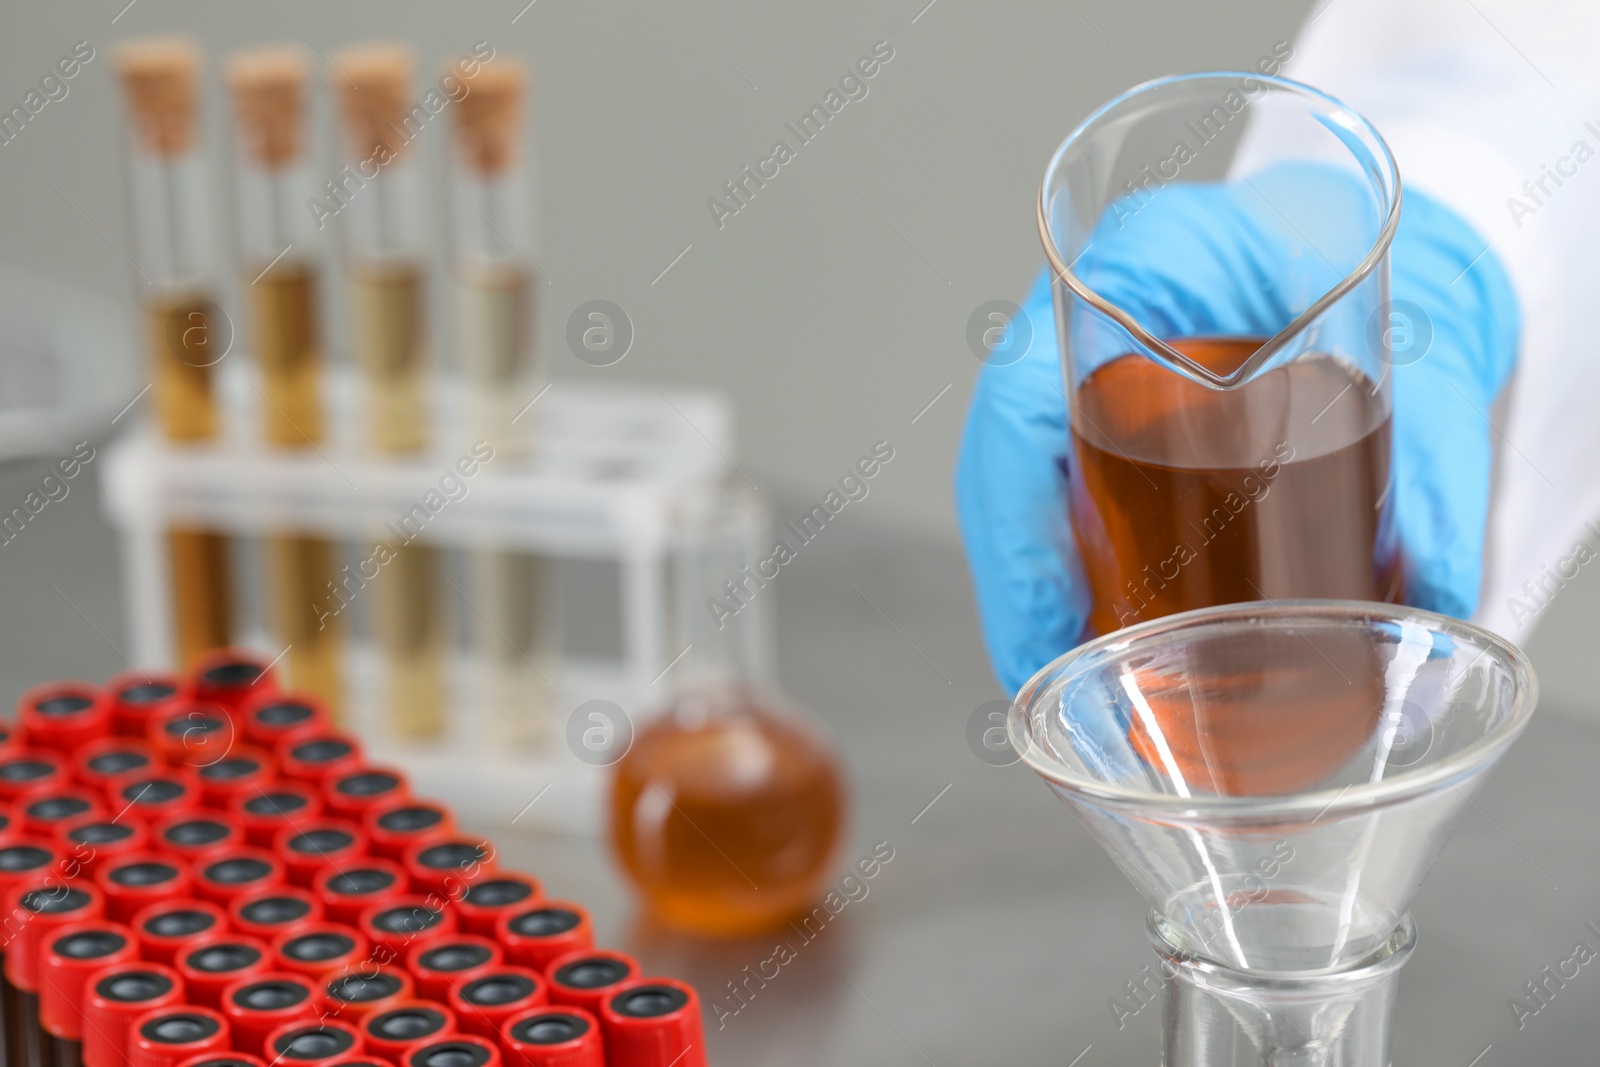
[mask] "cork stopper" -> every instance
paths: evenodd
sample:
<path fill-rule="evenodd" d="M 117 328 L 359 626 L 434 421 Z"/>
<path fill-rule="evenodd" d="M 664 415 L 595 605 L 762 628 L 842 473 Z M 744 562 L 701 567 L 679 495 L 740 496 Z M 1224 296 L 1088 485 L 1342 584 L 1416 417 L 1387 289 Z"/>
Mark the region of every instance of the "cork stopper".
<path fill-rule="evenodd" d="M 463 78 L 467 92 L 455 105 L 455 126 L 457 144 L 463 166 L 486 176 L 502 173 L 515 161 L 519 150 L 523 95 L 528 79 L 527 67 L 515 59 L 506 58 L 491 64 L 482 64 L 473 76 Z"/>
<path fill-rule="evenodd" d="M 197 45 L 190 39 L 182 37 L 143 38 L 124 43 L 115 51 L 114 66 L 121 81 L 137 141 L 147 151 L 162 158 L 182 155 L 195 145 L 198 135 L 198 100 L 201 54 Z"/>
<path fill-rule="evenodd" d="M 416 60 L 410 48 L 399 44 L 375 43 L 347 48 L 334 55 L 332 82 L 341 102 L 347 139 L 352 153 L 359 159 L 377 157 L 382 164 L 401 154 L 407 143 L 402 124 L 408 113 Z"/>
<path fill-rule="evenodd" d="M 278 169 L 288 166 L 300 156 L 305 142 L 305 104 L 309 65 L 303 50 L 293 46 L 269 46 L 242 51 L 233 56 L 227 67 L 227 80 L 232 92 L 237 126 L 243 151 L 255 163 L 269 169 Z"/>

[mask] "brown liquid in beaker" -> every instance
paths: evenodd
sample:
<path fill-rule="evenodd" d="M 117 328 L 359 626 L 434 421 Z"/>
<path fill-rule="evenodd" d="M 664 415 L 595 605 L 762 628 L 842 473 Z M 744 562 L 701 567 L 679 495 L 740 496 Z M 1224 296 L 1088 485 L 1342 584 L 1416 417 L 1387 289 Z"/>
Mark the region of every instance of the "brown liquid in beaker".
<path fill-rule="evenodd" d="M 1328 356 L 1304 356 L 1231 391 L 1212 390 L 1190 381 L 1140 355 L 1126 355 L 1095 369 L 1079 386 L 1073 421 L 1075 458 L 1069 511 L 1092 597 L 1089 627 L 1095 634 L 1185 610 L 1226 603 L 1294 598 L 1337 598 L 1391 601 L 1399 599 L 1399 560 L 1391 509 L 1389 412 L 1369 380 L 1345 363 Z M 1261 343 L 1251 339 L 1202 339 L 1171 343 L 1206 367 L 1227 372 L 1242 363 Z"/>
<path fill-rule="evenodd" d="M 679 708 L 642 727 L 627 755 L 616 765 L 612 788 L 611 837 L 622 864 L 655 916 L 669 926 L 707 936 L 745 936 L 777 928 L 816 905 L 830 876 L 844 821 L 843 789 L 834 753 L 802 726 L 735 696 L 732 703 L 705 716 Z"/>

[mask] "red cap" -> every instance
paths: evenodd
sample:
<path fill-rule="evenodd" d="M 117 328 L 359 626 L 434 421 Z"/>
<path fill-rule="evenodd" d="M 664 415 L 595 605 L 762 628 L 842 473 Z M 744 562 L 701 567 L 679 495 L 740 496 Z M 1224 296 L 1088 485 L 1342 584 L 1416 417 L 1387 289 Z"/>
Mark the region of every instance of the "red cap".
<path fill-rule="evenodd" d="M 136 817 L 150 824 L 161 821 L 176 813 L 196 809 L 200 803 L 199 781 L 191 768 L 167 768 L 131 772 L 114 778 L 109 785 L 108 802 L 115 818 Z"/>
<path fill-rule="evenodd" d="M 284 1067 L 324 1067 L 363 1051 L 362 1034 L 353 1024 L 340 1019 L 324 1018 L 316 1021 L 289 1024 L 276 1029 L 265 1039 L 263 1055 Z"/>
<path fill-rule="evenodd" d="M 403 870 L 394 862 L 370 856 L 364 856 L 358 859 L 319 871 L 312 879 L 311 888 L 322 903 L 328 915 L 336 921 L 353 924 L 358 922 L 361 913 L 374 904 L 403 893 L 407 890 L 408 882 Z"/>
<path fill-rule="evenodd" d="M 53 876 L 72 878 L 75 873 L 69 866 L 71 862 L 61 848 L 51 843 L 25 839 L 14 839 L 0 845 L 0 891 Z"/>
<path fill-rule="evenodd" d="M 21 837 L 21 827 L 10 804 L 0 801 L 0 842 L 9 842 Z"/>
<path fill-rule="evenodd" d="M 150 1010 L 132 1020 L 128 1029 L 128 1067 L 174 1067 L 198 1053 L 227 1051 L 230 1047 L 229 1022 L 216 1010 L 193 1004 L 181 1004 Z"/>
<path fill-rule="evenodd" d="M 65 755 L 54 751 L 40 748 L 8 747 L 0 755 L 0 800 L 15 802 L 25 795 L 41 792 L 54 792 L 70 785 L 71 777 Z"/>
<path fill-rule="evenodd" d="M 266 944 L 257 938 L 231 932 L 198 941 L 179 950 L 174 966 L 184 978 L 189 1002 L 220 1009 L 222 992 L 240 980 L 259 977 L 274 970 L 274 957 Z"/>
<path fill-rule="evenodd" d="M 694 989 L 685 983 L 670 978 L 636 978 L 613 990 L 601 1005 L 600 1018 L 609 1067 L 707 1067 L 700 1001 Z"/>
<path fill-rule="evenodd" d="M 128 922 L 150 904 L 173 898 L 188 898 L 191 894 L 191 881 L 188 865 L 183 861 L 169 855 L 146 852 L 125 855 L 99 865 L 94 879 L 105 895 L 107 913 L 115 921 Z"/>
<path fill-rule="evenodd" d="M 192 863 L 213 851 L 239 847 L 246 843 L 243 828 L 230 816 L 210 811 L 193 809 L 177 813 L 163 820 L 152 829 L 152 843 L 157 850 Z"/>
<path fill-rule="evenodd" d="M 456 900 L 460 926 L 466 931 L 490 937 L 494 935 L 496 922 L 502 913 L 523 911 L 539 903 L 543 897 L 543 888 L 537 879 L 521 872 L 497 870 L 474 882 Z"/>
<path fill-rule="evenodd" d="M 51 835 L 53 843 L 68 857 L 63 864 L 63 872 L 68 876 L 92 877 L 102 866 L 120 857 L 148 850 L 148 835 L 145 826 L 136 820 L 113 821 L 103 816 L 88 816 L 58 825 Z"/>
<path fill-rule="evenodd" d="M 73 753 L 72 760 L 73 773 L 79 783 L 108 797 L 113 781 L 120 776 L 141 771 L 147 771 L 159 767 L 159 758 L 153 748 L 141 738 L 114 736 L 92 741 Z"/>
<path fill-rule="evenodd" d="M 368 811 L 362 818 L 373 853 L 397 862 L 402 859 L 407 849 L 417 842 L 445 839 L 454 835 L 456 827 L 453 813 L 440 802 L 425 799 L 414 798 L 387 802 Z"/>
<path fill-rule="evenodd" d="M 513 963 L 543 972 L 550 961 L 569 952 L 593 947 L 593 933 L 589 914 L 582 906 L 571 902 L 546 900 L 531 908 L 501 915 L 496 924 L 496 938 L 505 948 L 506 957 Z"/>
<path fill-rule="evenodd" d="M 226 932 L 228 928 L 226 913 L 214 903 L 191 898 L 166 900 L 149 905 L 135 916 L 131 925 L 139 939 L 145 958 L 171 966 L 182 948 L 198 941 L 210 939 Z"/>
<path fill-rule="evenodd" d="M 246 702 L 241 709 L 242 727 L 245 741 L 270 752 L 285 738 L 315 735 L 330 728 L 332 718 L 320 697 L 305 692 L 281 692 L 259 695 Z"/>
<path fill-rule="evenodd" d="M 367 811 L 409 798 L 410 790 L 408 779 L 403 772 L 395 768 L 363 764 L 327 778 L 323 783 L 325 806 L 331 814 L 359 821 Z"/>
<path fill-rule="evenodd" d="M 320 814 L 321 796 L 318 790 L 302 782 L 278 780 L 232 798 L 230 814 L 241 823 L 250 843 L 259 847 L 271 847 L 279 830 L 303 822 Z"/>
<path fill-rule="evenodd" d="M 324 1013 L 336 1015 L 354 1022 L 371 1013 L 384 1011 L 402 1002 L 414 999 L 414 986 L 410 975 L 398 968 L 377 966 L 368 961 L 333 975 L 327 975 L 320 979 L 320 1000 Z"/>
<path fill-rule="evenodd" d="M 226 708 L 216 703 L 194 699 L 174 700 L 150 718 L 147 725 L 147 739 L 168 765 L 176 767 L 198 768 L 222 758 L 227 754 L 236 740 L 234 724 Z"/>
<path fill-rule="evenodd" d="M 278 691 L 278 686 L 269 660 L 245 650 L 225 648 L 206 653 L 196 664 L 191 674 L 193 696 L 197 699 L 217 703 L 233 714 L 238 714 L 243 704 L 252 698 Z"/>
<path fill-rule="evenodd" d="M 271 944 L 279 970 L 307 975 L 313 979 L 343 971 L 367 959 L 370 947 L 368 939 L 361 931 L 340 923 L 320 921 L 307 924 L 279 934 Z"/>
<path fill-rule="evenodd" d="M 270 1033 L 285 1026 L 313 1022 L 319 1013 L 315 984 L 305 976 L 279 972 L 270 973 L 234 982 L 223 991 L 220 1009 L 230 1022 L 236 1049 L 258 1055 L 269 1056 L 263 1050 L 263 1043 Z"/>
<path fill-rule="evenodd" d="M 71 785 L 64 788 L 27 794 L 16 802 L 15 810 L 20 817 L 22 835 L 54 840 L 57 827 L 85 818 L 98 818 L 107 815 L 100 795 L 81 786 Z"/>
<path fill-rule="evenodd" d="M 313 894 L 299 887 L 281 885 L 252 891 L 234 898 L 227 908 L 233 929 L 261 938 L 271 944 L 280 934 L 300 929 L 321 921 L 324 914 L 323 902 Z"/>
<path fill-rule="evenodd" d="M 503 965 L 488 969 L 474 977 L 449 989 L 446 1002 L 455 1013 L 462 1031 L 476 1034 L 492 1041 L 498 1041 L 502 1025 L 519 1013 L 548 1003 L 548 984 L 539 973 L 528 968 L 511 965 Z"/>
<path fill-rule="evenodd" d="M 454 910 L 443 907 L 442 902 L 419 895 L 400 895 L 370 906 L 359 916 L 359 926 L 374 946 L 375 957 L 384 962 L 403 958 L 413 945 L 429 943 L 456 931 Z M 388 952 L 387 960 L 375 954 L 379 948 Z"/>
<path fill-rule="evenodd" d="M 18 701 L 16 715 L 16 732 L 22 745 L 68 753 L 91 740 L 108 735 L 111 729 L 111 703 L 102 690 L 85 682 L 61 681 L 37 686 L 24 692 Z"/>
<path fill-rule="evenodd" d="M 409 1050 L 402 1061 L 400 1067 L 501 1067 L 502 1061 L 498 1045 L 475 1034 L 458 1034 L 453 1036 L 421 1044 Z"/>
<path fill-rule="evenodd" d="M 187 684 L 178 675 L 157 671 L 130 671 L 115 676 L 106 683 L 104 690 L 111 708 L 111 728 L 114 735 L 142 740 L 147 736 L 146 727 L 148 717 L 162 708 L 170 701 L 187 696 Z"/>
<path fill-rule="evenodd" d="M 456 1033 L 456 1019 L 450 1009 L 439 1003 L 413 999 L 394 1004 L 378 1012 L 370 1012 L 362 1016 L 359 1024 L 367 1053 L 385 1057 L 391 1063 L 398 1062 L 410 1048 Z"/>
<path fill-rule="evenodd" d="M 83 1002 L 83 1062 L 86 1067 L 126 1067 L 130 1022 L 152 1009 L 183 1004 L 185 994 L 181 977 L 170 967 L 155 962 L 131 962 L 98 969 L 87 977 Z"/>
<path fill-rule="evenodd" d="M 271 756 L 264 750 L 250 745 L 235 745 L 224 754 L 213 757 L 196 768 L 201 786 L 202 802 L 205 806 L 225 812 L 233 807 L 234 798 L 241 794 L 253 795 L 274 780 L 276 772 Z"/>
<path fill-rule="evenodd" d="M 367 839 L 357 824 L 345 819 L 321 817 L 308 820 L 297 820 L 295 824 L 281 829 L 274 839 L 274 851 L 285 860 L 289 879 L 293 884 L 309 887 L 317 874 L 326 869 L 339 869 L 360 859 L 367 852 Z"/>
<path fill-rule="evenodd" d="M 420 996 L 444 1003 L 452 986 L 459 985 L 503 963 L 503 952 L 500 945 L 483 936 L 471 934 L 453 934 L 411 948 L 405 958 L 406 967 L 412 974 Z"/>
<path fill-rule="evenodd" d="M 605 997 L 625 982 L 640 976 L 641 972 L 638 964 L 630 955 L 616 951 L 592 948 L 565 954 L 551 961 L 545 971 L 549 984 L 549 1002 L 556 1004 L 583 1008 L 597 1014 Z"/>
<path fill-rule="evenodd" d="M 244 893 L 263 887 L 281 885 L 285 880 L 284 864 L 273 854 L 259 848 L 243 847 L 216 851 L 208 854 L 197 863 L 193 872 L 196 894 L 225 907 L 234 898 Z"/>
<path fill-rule="evenodd" d="M 585 1009 L 570 1007 L 545 1007 L 524 1012 L 508 1021 L 503 1027 L 500 1038 L 508 1067 L 607 1067 L 598 1019 Z"/>
<path fill-rule="evenodd" d="M 488 877 L 496 868 L 497 851 L 487 838 L 458 834 L 453 836 L 432 841 L 416 842 L 406 849 L 402 861 L 412 882 L 414 892 L 437 893 L 453 901 L 461 899 L 469 886 Z"/>
<path fill-rule="evenodd" d="M 233 1051 L 200 1053 L 184 1061 L 178 1067 L 267 1067 L 266 1063 L 259 1056 Z"/>
<path fill-rule="evenodd" d="M 5 895 L 7 923 L 17 926 L 5 953 L 4 975 L 13 985 L 25 991 L 34 992 L 38 987 L 42 947 L 54 931 L 71 924 L 102 918 L 104 914 L 104 897 L 98 889 L 84 882 L 67 882 L 53 876 L 44 876 L 30 883 L 12 887 Z"/>
<path fill-rule="evenodd" d="M 83 1033 L 83 1008 L 85 984 L 90 975 L 109 966 L 138 961 L 139 947 L 135 934 L 126 926 L 101 920 L 92 920 L 60 927 L 45 941 L 42 959 L 42 979 L 39 990 L 41 1025 L 51 1034 L 64 1040 L 81 1040 Z"/>
<path fill-rule="evenodd" d="M 343 775 L 364 765 L 364 756 L 359 742 L 352 736 L 326 728 L 316 733 L 285 738 L 279 741 L 273 751 L 281 776 L 319 786 L 330 778 Z"/>

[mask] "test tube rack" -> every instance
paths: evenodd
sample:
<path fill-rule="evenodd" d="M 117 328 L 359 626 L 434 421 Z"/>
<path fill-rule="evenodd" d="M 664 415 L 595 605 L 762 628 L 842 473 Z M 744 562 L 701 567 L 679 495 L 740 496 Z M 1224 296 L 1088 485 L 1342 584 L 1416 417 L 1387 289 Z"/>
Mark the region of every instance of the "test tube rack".
<path fill-rule="evenodd" d="M 321 535 L 366 549 L 420 505 L 443 502 L 416 533 L 417 541 L 465 551 L 491 544 L 549 557 L 610 561 L 616 566 L 621 657 L 613 660 L 561 656 L 556 662 L 552 716 L 542 748 L 527 752 L 502 751 L 489 740 L 485 711 L 474 701 L 481 666 L 470 649 L 456 647 L 446 673 L 449 696 L 444 736 L 423 744 L 398 739 L 387 729 L 378 650 L 368 633 L 349 633 L 343 682 L 346 719 L 376 758 L 401 761 L 422 791 L 450 801 L 469 819 L 518 819 L 518 825 L 586 834 L 598 827 L 606 771 L 574 753 L 567 721 L 588 700 L 608 700 L 626 713 L 634 729 L 670 698 L 677 646 L 671 560 L 706 537 L 737 538 L 746 559 L 757 559 L 770 526 L 763 502 L 728 490 L 733 440 L 731 411 L 724 397 L 708 391 L 552 383 L 522 413 L 533 422 L 533 456 L 522 461 L 498 455 L 467 477 L 456 464 L 473 453 L 463 427 L 464 389 L 448 375 L 437 376 L 430 414 L 439 443 L 425 454 L 402 459 L 374 454 L 359 441 L 361 388 L 354 372 L 330 366 L 323 396 L 333 433 L 316 450 L 270 451 L 258 445 L 259 393 L 251 361 L 234 355 L 216 368 L 225 431 L 215 443 L 176 446 L 141 422 L 107 449 L 102 503 L 121 540 L 128 652 L 137 667 L 175 669 L 166 533 L 173 525 L 207 528 L 245 539 L 283 531 Z M 771 657 L 766 603 L 757 598 L 748 607 L 759 671 Z M 269 632 L 259 623 L 242 628 L 243 644 L 277 652 Z M 442 489 L 440 479 L 453 470 L 466 491 Z"/>

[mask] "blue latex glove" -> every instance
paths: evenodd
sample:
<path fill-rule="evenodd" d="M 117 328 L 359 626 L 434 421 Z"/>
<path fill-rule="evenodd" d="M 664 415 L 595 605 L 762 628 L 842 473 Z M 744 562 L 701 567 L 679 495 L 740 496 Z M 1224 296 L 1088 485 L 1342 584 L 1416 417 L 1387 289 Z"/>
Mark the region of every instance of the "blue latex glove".
<path fill-rule="evenodd" d="M 1432 323 L 1432 343 L 1420 361 L 1394 367 L 1393 457 L 1405 588 L 1412 604 L 1461 618 L 1476 608 L 1480 584 L 1492 453 L 1488 412 L 1514 365 L 1519 325 L 1515 299 L 1504 269 L 1479 235 L 1453 212 L 1422 194 L 1407 190 L 1391 253 L 1392 299 L 1421 306 Z M 1066 511 L 1065 463 L 1069 442 L 1048 269 L 1022 307 L 1033 329 L 1031 346 L 1016 363 L 988 365 L 979 373 L 954 478 L 957 508 L 991 662 L 1006 691 L 1015 692 L 1043 665 L 1073 646 L 1083 631 L 1089 605 Z M 1074 268 L 1087 284 L 1161 336 L 1271 335 L 1293 317 L 1277 301 L 1282 279 L 1308 270 L 1261 208 L 1262 199 L 1315 197 L 1321 231 L 1304 235 L 1316 248 L 1344 248 L 1363 228 L 1348 223 L 1365 211 L 1347 177 L 1331 168 L 1307 164 L 1278 167 L 1240 183 L 1170 185 L 1133 214 L 1109 212 L 1100 226 L 1116 225 L 1116 240 L 1091 243 Z M 1339 281 L 1330 266 L 1323 292 Z"/>

